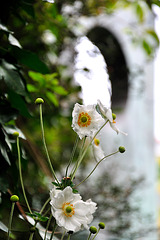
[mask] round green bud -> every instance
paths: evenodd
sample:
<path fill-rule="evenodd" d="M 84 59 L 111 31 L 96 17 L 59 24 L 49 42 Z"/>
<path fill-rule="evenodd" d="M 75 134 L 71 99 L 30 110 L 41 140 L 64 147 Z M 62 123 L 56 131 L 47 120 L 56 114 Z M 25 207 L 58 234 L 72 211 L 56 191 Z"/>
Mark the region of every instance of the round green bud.
<path fill-rule="evenodd" d="M 91 226 L 89 229 L 92 234 L 98 233 L 97 232 L 97 228 L 95 226 Z"/>
<path fill-rule="evenodd" d="M 105 228 L 105 224 L 102 222 L 100 222 L 98 226 L 99 226 L 100 229 L 104 229 Z"/>
<path fill-rule="evenodd" d="M 126 152 L 125 151 L 125 147 L 121 146 L 119 148 L 119 152 L 122 153 Z"/>
<path fill-rule="evenodd" d="M 14 132 L 13 135 L 15 137 L 19 137 L 19 132 Z"/>
<path fill-rule="evenodd" d="M 10 198 L 10 199 L 12 202 L 16 202 L 19 201 L 19 197 L 16 195 L 12 195 Z"/>
<path fill-rule="evenodd" d="M 114 121 L 116 118 L 116 114 L 112 113 L 112 117 Z"/>
<path fill-rule="evenodd" d="M 45 101 L 41 98 L 37 98 L 35 101 L 35 104 L 43 104 L 44 102 Z"/>

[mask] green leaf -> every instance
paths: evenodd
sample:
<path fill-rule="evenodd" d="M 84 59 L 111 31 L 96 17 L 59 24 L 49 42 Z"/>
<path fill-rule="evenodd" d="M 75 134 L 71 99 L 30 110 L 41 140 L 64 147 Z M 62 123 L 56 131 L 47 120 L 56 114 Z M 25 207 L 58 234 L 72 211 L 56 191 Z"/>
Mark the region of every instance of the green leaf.
<path fill-rule="evenodd" d="M 29 71 L 28 74 L 31 79 L 38 82 L 42 85 L 45 85 L 45 80 L 44 75 L 38 72 Z"/>
<path fill-rule="evenodd" d="M 15 108 L 14 110 L 7 102 L 3 104 L 0 104 L 0 123 L 4 124 L 10 121 L 11 120 L 16 119 L 18 112 Z"/>
<path fill-rule="evenodd" d="M 138 18 L 140 22 L 143 22 L 144 20 L 144 14 L 142 6 L 137 2 L 136 5 L 136 13 Z"/>
<path fill-rule="evenodd" d="M 159 42 L 159 38 L 155 31 L 152 29 L 147 29 L 147 31 L 146 31 L 155 41 L 158 47 L 160 40 Z"/>
<path fill-rule="evenodd" d="M 0 142 L 0 150 L 1 154 L 5 160 L 6 160 L 9 165 L 11 165 L 11 163 L 9 159 L 8 153 L 6 149 L 7 148 L 4 148 L 1 144 Z"/>
<path fill-rule="evenodd" d="M 17 94 L 12 91 L 8 91 L 8 98 L 10 101 L 12 107 L 18 110 L 21 115 L 27 117 L 31 117 L 30 113 L 29 113 L 25 102 L 21 96 Z"/>
<path fill-rule="evenodd" d="M 54 86 L 53 89 L 54 92 L 60 95 L 67 95 L 67 91 L 61 86 Z"/>
<path fill-rule="evenodd" d="M 151 45 L 145 40 L 143 40 L 142 44 L 144 49 L 148 55 L 151 55 L 153 51 Z"/>
<path fill-rule="evenodd" d="M 43 63 L 35 53 L 22 49 L 16 46 L 12 46 L 11 49 L 11 54 L 17 59 L 20 64 L 23 64 L 27 66 L 28 68 L 34 70 L 32 71 L 36 71 L 44 74 L 49 73 L 49 69 L 48 68 L 45 64 L 46 63 Z"/>
<path fill-rule="evenodd" d="M 152 0 L 152 4 L 154 4 L 160 7 L 160 1 L 158 0 Z"/>
<path fill-rule="evenodd" d="M 0 78 L 3 79 L 4 79 L 4 81 L 8 87 L 9 88 L 18 94 L 25 96 L 26 94 L 25 86 L 22 79 L 19 74 L 17 70 L 14 65 L 10 64 L 3 60 L 1 65 L 0 68 Z"/>
<path fill-rule="evenodd" d="M 38 90 L 35 86 L 31 84 L 27 84 L 27 88 L 28 92 L 38 92 Z"/>
<path fill-rule="evenodd" d="M 48 217 L 45 217 L 40 214 L 40 213 L 34 211 L 33 214 L 27 212 L 26 214 L 31 217 L 35 220 L 37 221 L 46 222 L 48 219 Z"/>
<path fill-rule="evenodd" d="M 48 91 L 46 93 L 47 98 L 57 107 L 59 106 L 58 100 L 57 99 L 55 95 L 53 95 L 55 94 Z"/>

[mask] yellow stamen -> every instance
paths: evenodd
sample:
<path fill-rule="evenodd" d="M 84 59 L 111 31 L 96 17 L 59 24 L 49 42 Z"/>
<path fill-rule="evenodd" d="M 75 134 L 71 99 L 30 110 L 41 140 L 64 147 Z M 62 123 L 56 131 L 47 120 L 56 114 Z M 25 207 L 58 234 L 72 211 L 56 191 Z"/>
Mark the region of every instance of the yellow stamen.
<path fill-rule="evenodd" d="M 64 216 L 71 217 L 74 215 L 75 211 L 74 209 L 76 209 L 72 206 L 74 205 L 69 203 L 70 202 L 65 202 L 62 206 L 63 213 L 66 215 Z"/>
<path fill-rule="evenodd" d="M 78 121 L 78 125 L 81 127 L 88 127 L 91 123 L 91 118 L 89 114 L 87 113 L 82 112 L 79 114 Z"/>

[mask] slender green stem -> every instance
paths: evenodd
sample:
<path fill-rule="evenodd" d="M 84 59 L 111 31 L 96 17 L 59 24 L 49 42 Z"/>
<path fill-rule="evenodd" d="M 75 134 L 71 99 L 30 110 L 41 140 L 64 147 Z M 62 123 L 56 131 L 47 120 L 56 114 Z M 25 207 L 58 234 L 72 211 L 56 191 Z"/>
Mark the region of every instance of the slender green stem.
<path fill-rule="evenodd" d="M 51 161 L 49 155 L 45 139 L 44 128 L 43 123 L 42 108 L 42 104 L 39 104 L 40 108 L 40 122 L 42 134 L 42 139 L 44 147 L 46 153 L 47 159 L 53 175 L 58 184 L 59 184 L 59 182 L 56 176 L 54 169 L 53 169 Z"/>
<path fill-rule="evenodd" d="M 64 231 L 63 236 L 62 234 L 61 240 L 63 240 L 64 237 L 66 233 L 66 231 Z"/>
<path fill-rule="evenodd" d="M 52 218 L 52 214 L 50 214 L 50 216 L 45 230 L 44 240 L 46 240 L 46 237 L 49 226 Z"/>
<path fill-rule="evenodd" d="M 85 179 L 80 182 L 80 183 L 75 186 L 76 188 L 78 186 L 88 179 L 92 174 L 101 162 L 108 157 L 109 157 L 119 152 L 119 150 L 115 152 L 108 155 L 103 158 L 97 163 L 93 169 Z"/>
<path fill-rule="evenodd" d="M 97 232 L 92 239 L 92 240 L 96 239 L 95 238 L 98 234 L 100 230 L 100 227 L 97 231 Z"/>
<path fill-rule="evenodd" d="M 32 230 L 30 234 L 29 240 L 32 240 L 34 236 L 36 230 L 36 226 L 38 222 L 39 221 L 35 221 L 35 223 L 33 227 L 32 226 Z"/>
<path fill-rule="evenodd" d="M 44 217 L 50 212 L 51 208 L 52 207 L 49 207 L 46 212 L 42 215 Z"/>
<path fill-rule="evenodd" d="M 91 238 L 91 233 L 92 235 L 91 231 L 87 239 L 88 240 Z"/>
<path fill-rule="evenodd" d="M 50 240 L 52 240 L 53 236 L 57 226 L 56 222 L 56 220 L 53 228 L 52 233 L 50 237 Z"/>
<path fill-rule="evenodd" d="M 33 231 L 30 235 L 29 240 L 32 240 L 34 235 L 34 233 Z"/>
<path fill-rule="evenodd" d="M 40 209 L 40 214 L 42 214 L 45 208 L 49 202 L 50 200 L 50 196 L 46 201 L 42 207 L 41 211 Z"/>
<path fill-rule="evenodd" d="M 83 140 L 81 149 L 80 150 L 78 158 L 76 163 L 72 170 L 71 175 L 72 177 L 74 175 L 75 177 L 75 174 L 73 174 L 77 171 L 79 164 L 79 162 L 81 158 L 82 153 L 83 153 L 86 140 L 86 136 Z M 71 179 L 73 180 L 74 177 Z"/>
<path fill-rule="evenodd" d="M 9 237 L 10 234 L 12 221 L 13 215 L 15 204 L 15 202 L 12 202 L 11 210 L 10 215 L 9 221 L 8 232 L 8 240 L 9 240 L 10 236 Z"/>
<path fill-rule="evenodd" d="M 68 236 L 67 240 L 70 240 L 70 236 L 72 235 L 68 234 Z"/>
<path fill-rule="evenodd" d="M 67 166 L 65 176 L 66 178 L 68 174 L 68 171 L 69 167 L 73 160 L 75 153 L 78 143 L 79 139 L 78 134 L 77 137 L 72 151 L 70 160 Z"/>
<path fill-rule="evenodd" d="M 20 152 L 19 141 L 19 137 L 17 137 L 17 145 L 18 157 L 19 171 L 21 185 L 25 201 L 27 206 L 30 213 L 32 214 L 32 212 L 27 199 L 24 186 L 23 181 L 22 173 L 21 164 L 21 157 Z"/>
<path fill-rule="evenodd" d="M 107 123 L 109 120 L 107 120 L 100 128 L 92 138 L 90 142 L 86 148 L 83 152 L 80 158 L 74 171 L 72 175 L 71 181 L 72 180 L 73 180 L 74 177 L 79 166 L 85 155 L 88 150 L 94 139 L 97 135 Z"/>

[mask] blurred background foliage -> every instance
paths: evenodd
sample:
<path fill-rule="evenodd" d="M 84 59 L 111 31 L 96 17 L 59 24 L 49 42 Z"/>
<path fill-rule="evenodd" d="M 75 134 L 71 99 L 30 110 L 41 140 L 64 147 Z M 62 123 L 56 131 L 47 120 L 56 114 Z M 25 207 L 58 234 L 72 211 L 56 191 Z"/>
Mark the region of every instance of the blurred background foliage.
<path fill-rule="evenodd" d="M 73 69 L 69 67 L 69 64 L 72 68 L 74 59 L 74 51 L 73 46 L 77 36 L 74 30 L 80 16 L 95 16 L 102 13 L 111 14 L 117 9 L 130 6 L 134 9 L 138 24 L 141 24 L 144 20 L 146 7 L 152 11 L 153 3 L 160 7 L 160 2 L 151 0 L 139 1 L 82 0 L 76 1 L 72 0 L 56 1 L 53 4 L 46 1 L 28 0 L 9 0 L 2 3 L 0 9 L 0 159 L 1 163 L 0 174 L 0 219 L 1 223 L 0 232 L 0 239 L 6 239 L 6 234 L 4 224 L 8 227 L 8 222 L 10 207 L 9 196 L 13 193 L 20 195 L 21 203 L 17 208 L 16 217 L 21 212 L 26 211 L 21 190 L 20 185 L 17 163 L 17 157 L 16 142 L 12 135 L 13 132 L 19 130 L 21 139 L 22 167 L 26 191 L 33 208 L 39 208 L 47 198 L 49 189 L 48 185 L 51 175 L 42 146 L 38 109 L 34 102 L 37 97 L 42 97 L 45 102 L 43 109 L 46 140 L 49 152 L 54 165 L 55 170 L 60 172 L 62 177 L 64 174 L 62 166 L 66 164 L 69 158 L 76 136 L 71 127 L 71 113 L 75 102 L 82 102 L 79 98 L 80 87 L 76 86 L 73 81 Z M 29 233 L 30 223 L 17 217 L 14 222 L 16 231 L 12 239 L 21 239 L 23 233 L 23 239 L 28 239 Z M 143 33 L 141 38 L 136 39 L 136 33 L 131 28 L 132 41 L 137 41 L 148 55 L 153 57 L 155 48 L 148 43 Z M 159 40 L 153 28 L 145 32 L 154 39 L 154 43 L 158 46 Z M 63 54 L 66 48 L 70 48 L 70 63 Z M 122 193 L 124 189 L 114 189 L 116 195 Z M 117 227 L 114 233 L 118 236 L 121 230 Z M 66 13 L 63 9 L 69 6 L 71 10 Z M 42 239 L 37 231 L 35 239 Z M 122 230 L 130 228 L 126 225 Z M 49 39 L 45 36 L 53 36 Z"/>

